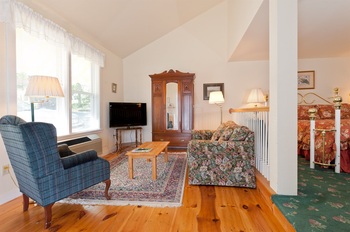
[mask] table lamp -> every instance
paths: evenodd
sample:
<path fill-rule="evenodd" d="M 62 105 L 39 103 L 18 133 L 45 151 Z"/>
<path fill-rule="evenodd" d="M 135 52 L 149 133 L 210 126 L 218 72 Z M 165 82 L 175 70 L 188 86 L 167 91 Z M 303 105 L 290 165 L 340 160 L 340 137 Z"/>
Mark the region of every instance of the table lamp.
<path fill-rule="evenodd" d="M 259 88 L 254 88 L 256 89 L 252 89 L 249 95 L 247 102 L 250 103 L 254 103 L 254 106 L 257 107 L 258 105 L 259 104 L 265 102 L 265 97 L 261 89 Z"/>

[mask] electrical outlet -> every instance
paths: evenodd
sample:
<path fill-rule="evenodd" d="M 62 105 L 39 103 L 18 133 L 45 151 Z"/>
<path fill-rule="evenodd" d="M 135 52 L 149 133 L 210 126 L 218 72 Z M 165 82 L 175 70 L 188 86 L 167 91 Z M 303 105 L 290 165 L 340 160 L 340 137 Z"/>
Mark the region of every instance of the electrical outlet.
<path fill-rule="evenodd" d="M 3 176 L 9 174 L 9 168 L 10 170 L 9 164 L 5 164 L 7 165 L 3 165 L 2 170 L 2 174 Z"/>

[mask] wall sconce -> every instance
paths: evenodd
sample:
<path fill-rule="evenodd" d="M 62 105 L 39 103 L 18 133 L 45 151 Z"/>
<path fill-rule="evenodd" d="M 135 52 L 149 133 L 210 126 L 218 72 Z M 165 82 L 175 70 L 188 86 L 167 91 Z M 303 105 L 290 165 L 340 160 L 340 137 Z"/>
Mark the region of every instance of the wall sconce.
<path fill-rule="evenodd" d="M 44 76 L 31 76 L 29 80 L 29 83 L 26 90 L 25 96 L 32 97 L 45 97 L 47 102 L 49 97 L 64 97 L 64 95 L 60 84 L 58 78 L 54 77 Z M 34 103 L 41 103 L 45 101 L 35 102 L 31 101 L 31 112 L 32 122 L 34 122 Z"/>
<path fill-rule="evenodd" d="M 222 103 L 224 103 L 225 102 L 222 91 L 212 91 L 214 92 L 210 92 L 209 100 L 209 104 L 215 104 L 219 106 L 220 108 L 220 116 L 221 114 L 220 120 L 221 118 L 220 124 L 222 124 Z"/>
<path fill-rule="evenodd" d="M 252 89 L 249 95 L 247 102 L 250 103 L 254 103 L 254 106 L 256 107 L 259 105 L 257 104 L 264 103 L 266 101 L 265 97 L 261 89 L 259 88 L 255 88 L 257 89 Z"/>

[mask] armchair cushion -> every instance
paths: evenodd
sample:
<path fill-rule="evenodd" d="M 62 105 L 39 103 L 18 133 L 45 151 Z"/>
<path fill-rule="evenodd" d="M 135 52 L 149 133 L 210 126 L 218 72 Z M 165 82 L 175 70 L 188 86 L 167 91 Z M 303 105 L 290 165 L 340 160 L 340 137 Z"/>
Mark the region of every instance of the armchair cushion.
<path fill-rule="evenodd" d="M 95 160 L 98 158 L 97 153 L 97 152 L 93 150 L 89 150 L 84 152 L 76 154 L 73 153 L 72 155 L 61 158 L 61 159 L 64 169 L 67 169 L 81 164 Z"/>
<path fill-rule="evenodd" d="M 62 158 L 76 154 L 77 153 L 75 153 L 69 149 L 68 145 L 66 144 L 59 144 L 57 147 L 60 157 Z"/>

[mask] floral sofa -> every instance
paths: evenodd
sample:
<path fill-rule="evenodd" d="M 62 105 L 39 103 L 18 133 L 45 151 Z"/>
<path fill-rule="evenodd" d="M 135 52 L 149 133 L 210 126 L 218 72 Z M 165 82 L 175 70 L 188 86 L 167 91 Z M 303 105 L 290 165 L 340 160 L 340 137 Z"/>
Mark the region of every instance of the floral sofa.
<path fill-rule="evenodd" d="M 218 129 L 214 131 L 210 130 L 192 130 L 192 139 L 189 143 L 187 149 L 189 173 L 189 185 L 208 185 L 231 186 L 254 188 L 256 189 L 254 144 L 254 133 L 247 128 L 248 127 L 238 125 L 232 121 L 228 121 L 228 122 L 221 124 Z"/>

